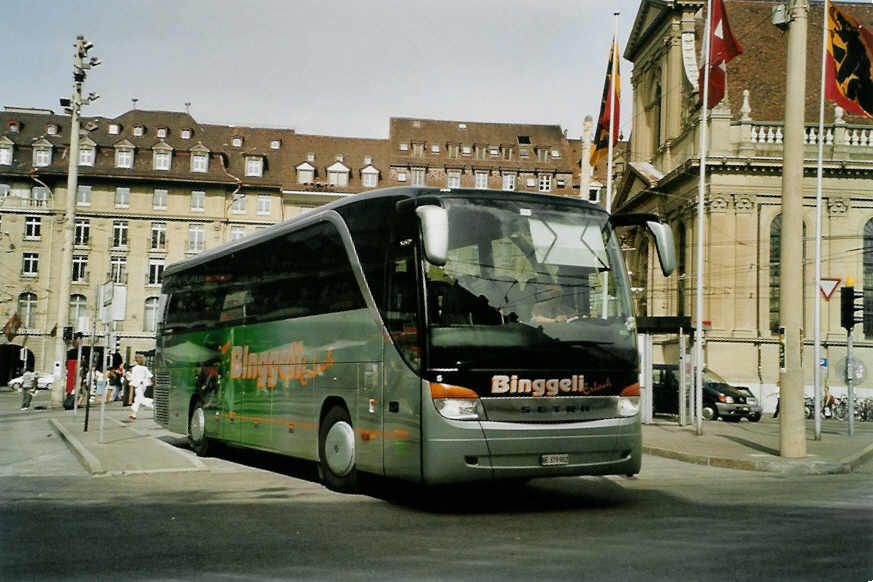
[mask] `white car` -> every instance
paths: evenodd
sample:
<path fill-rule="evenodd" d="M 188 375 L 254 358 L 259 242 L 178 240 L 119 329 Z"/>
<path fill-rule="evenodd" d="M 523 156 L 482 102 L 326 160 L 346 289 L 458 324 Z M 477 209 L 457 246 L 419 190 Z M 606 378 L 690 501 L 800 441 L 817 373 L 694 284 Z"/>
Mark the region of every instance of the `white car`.
<path fill-rule="evenodd" d="M 51 390 L 54 380 L 54 375 L 50 373 L 37 372 L 37 388 L 40 390 Z M 24 377 L 23 375 L 16 378 L 10 379 L 8 383 L 9 387 L 13 390 L 20 390 L 21 386 L 22 386 Z"/>

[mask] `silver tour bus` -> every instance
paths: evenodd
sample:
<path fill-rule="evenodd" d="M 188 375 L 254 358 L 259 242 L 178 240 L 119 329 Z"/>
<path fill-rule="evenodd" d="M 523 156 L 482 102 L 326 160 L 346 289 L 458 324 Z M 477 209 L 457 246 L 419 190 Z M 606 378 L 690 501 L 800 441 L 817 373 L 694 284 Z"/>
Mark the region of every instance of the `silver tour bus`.
<path fill-rule="evenodd" d="M 641 468 L 641 435 L 636 332 L 628 278 L 613 226 L 640 225 L 652 232 L 665 275 L 673 270 L 672 232 L 653 215 L 609 215 L 600 207 L 568 197 L 502 191 L 422 188 L 389 188 L 341 200 L 168 267 L 164 274 L 156 357 L 155 414 L 159 424 L 188 437 L 193 449 L 203 456 L 215 440 L 316 461 L 325 485 L 339 491 L 354 491 L 359 471 L 429 484 L 572 475 L 636 474 Z"/>

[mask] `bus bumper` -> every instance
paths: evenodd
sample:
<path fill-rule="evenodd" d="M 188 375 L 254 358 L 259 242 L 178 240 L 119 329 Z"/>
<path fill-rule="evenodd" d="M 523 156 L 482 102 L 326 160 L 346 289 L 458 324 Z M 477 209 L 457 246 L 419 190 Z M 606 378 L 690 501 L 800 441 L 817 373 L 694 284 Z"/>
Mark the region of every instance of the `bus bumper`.
<path fill-rule="evenodd" d="M 428 436 L 423 443 L 423 480 L 429 484 L 443 484 L 475 480 L 532 478 L 562 476 L 618 474 L 631 475 L 639 472 L 641 464 L 641 433 L 640 420 L 638 416 L 555 424 L 478 421 L 461 422 L 441 419 L 439 430 L 425 432 Z"/>

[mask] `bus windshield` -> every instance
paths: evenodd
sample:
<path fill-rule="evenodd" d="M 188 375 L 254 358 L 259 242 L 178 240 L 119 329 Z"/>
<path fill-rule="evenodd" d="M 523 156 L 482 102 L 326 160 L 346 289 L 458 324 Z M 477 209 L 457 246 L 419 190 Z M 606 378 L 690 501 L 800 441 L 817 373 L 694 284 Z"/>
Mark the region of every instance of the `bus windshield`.
<path fill-rule="evenodd" d="M 560 202 L 523 202 L 509 199 L 443 199 L 449 218 L 449 256 L 445 266 L 425 265 L 431 368 L 450 368 L 470 359 L 500 367 L 519 364 L 518 356 L 538 350 L 550 360 L 580 353 L 576 351 L 582 345 L 602 360 L 605 355 L 632 357 L 635 349 L 635 332 L 629 286 L 619 246 L 606 213 Z M 541 365 L 551 365 L 540 358 Z"/>

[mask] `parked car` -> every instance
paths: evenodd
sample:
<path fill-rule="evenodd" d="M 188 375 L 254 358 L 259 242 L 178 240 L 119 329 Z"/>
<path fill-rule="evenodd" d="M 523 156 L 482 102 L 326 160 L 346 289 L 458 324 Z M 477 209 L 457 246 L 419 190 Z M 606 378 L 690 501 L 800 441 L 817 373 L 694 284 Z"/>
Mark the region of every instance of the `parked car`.
<path fill-rule="evenodd" d="M 50 373 L 37 372 L 37 389 L 44 390 L 51 390 L 54 380 L 54 375 Z M 17 391 L 21 388 L 24 376 L 23 375 L 16 378 L 10 379 L 8 383 L 10 388 Z"/>
<path fill-rule="evenodd" d="M 762 409 L 757 399 L 748 387 L 730 385 L 726 380 L 706 367 L 703 372 L 703 401 L 702 414 L 705 419 L 714 420 L 721 418 L 727 421 L 738 421 L 744 417 L 755 423 L 761 419 Z M 653 398 L 655 413 L 677 414 L 679 390 L 678 366 L 669 364 L 654 364 L 653 369 Z"/>

